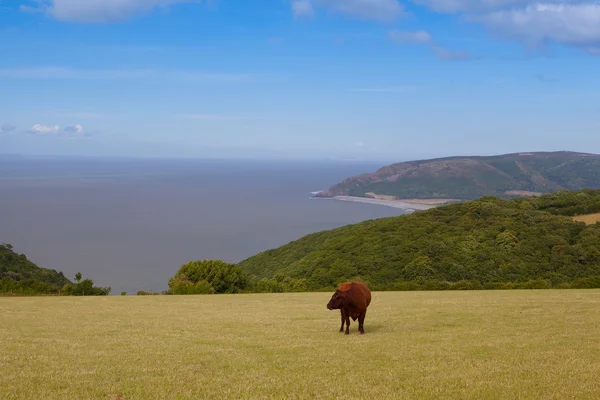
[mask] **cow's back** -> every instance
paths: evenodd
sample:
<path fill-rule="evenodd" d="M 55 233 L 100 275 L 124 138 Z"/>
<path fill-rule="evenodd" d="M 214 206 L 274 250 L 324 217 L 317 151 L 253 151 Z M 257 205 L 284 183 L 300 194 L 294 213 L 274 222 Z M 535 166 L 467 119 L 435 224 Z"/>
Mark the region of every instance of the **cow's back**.
<path fill-rule="evenodd" d="M 352 298 L 353 303 L 357 306 L 362 309 L 366 309 L 369 305 L 371 301 L 371 293 L 367 286 L 361 282 L 345 282 L 340 284 L 338 290 L 347 293 L 348 296 Z"/>

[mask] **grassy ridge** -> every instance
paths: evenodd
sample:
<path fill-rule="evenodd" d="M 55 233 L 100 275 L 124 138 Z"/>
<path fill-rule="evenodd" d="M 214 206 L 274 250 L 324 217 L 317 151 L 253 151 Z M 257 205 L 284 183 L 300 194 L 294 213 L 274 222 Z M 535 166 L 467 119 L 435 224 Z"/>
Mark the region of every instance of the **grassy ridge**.
<path fill-rule="evenodd" d="M 600 291 L 557 291 L 375 293 L 365 321 L 366 335 L 357 335 L 354 322 L 349 337 L 339 333 L 339 314 L 325 309 L 330 293 L 194 296 L 5 298 L 0 300 L 0 337 L 9 339 L 0 342 L 0 399 L 110 399 L 109 395 L 120 395 L 125 399 L 195 399 L 322 398 L 391 399 L 396 398 L 485 399 L 595 398 L 600 391 L 600 349 L 597 345 Z"/>
<path fill-rule="evenodd" d="M 283 276 L 303 282 L 309 290 L 330 289 L 342 280 L 359 278 L 378 290 L 421 289 L 545 287 L 600 287 L 600 224 L 587 225 L 573 220 L 570 216 L 600 211 L 600 191 L 586 190 L 579 192 L 562 191 L 536 198 L 505 200 L 489 197 L 471 202 L 447 206 L 403 216 L 368 221 L 310 235 L 276 249 L 269 250 L 243 261 L 239 265 L 255 279 L 279 279 Z"/>
<path fill-rule="evenodd" d="M 396 197 L 400 199 L 431 198 L 444 198 L 470 200 L 485 196 L 511 197 L 510 191 L 521 191 L 547 193 L 562 190 L 580 190 L 584 188 L 600 188 L 600 156 L 573 152 L 537 152 L 484 157 L 455 157 L 397 163 L 382 168 L 374 173 L 369 173 L 349 178 L 326 190 L 317 196 L 324 197 L 343 195 L 366 197 L 368 192 Z"/>

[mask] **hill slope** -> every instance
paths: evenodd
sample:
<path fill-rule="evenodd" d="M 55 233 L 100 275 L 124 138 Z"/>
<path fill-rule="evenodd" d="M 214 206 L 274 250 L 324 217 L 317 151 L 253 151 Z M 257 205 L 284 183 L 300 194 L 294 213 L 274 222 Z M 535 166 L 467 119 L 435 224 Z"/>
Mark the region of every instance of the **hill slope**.
<path fill-rule="evenodd" d="M 62 272 L 40 267 L 34 263 L 27 259 L 26 255 L 14 253 L 12 245 L 0 243 L 0 294 L 37 295 L 59 294 L 66 295 L 108 295 L 111 289 L 98 287 L 93 286 L 93 281 L 89 279 L 85 279 L 74 284 L 66 278 Z M 75 278 L 81 280 L 81 276 Z"/>
<path fill-rule="evenodd" d="M 475 201 L 451 205 L 409 215 L 373 220 L 309 235 L 279 248 L 267 251 L 242 261 L 239 265 L 255 279 L 265 279 L 286 277 L 301 281 L 309 290 L 331 289 L 342 280 L 358 278 L 368 283 L 375 289 L 401 289 L 411 285 L 425 285 L 429 282 L 448 283 L 466 281 L 486 287 L 500 287 L 504 284 L 520 284 L 542 279 L 541 286 L 572 285 L 600 285 L 600 224 L 588 225 L 573 220 L 570 216 L 600 211 L 600 191 L 586 190 L 579 192 L 563 191 L 537 198 L 523 198 L 508 200 L 488 197 Z"/>
<path fill-rule="evenodd" d="M 369 197 L 373 194 L 380 196 L 391 196 L 401 199 L 447 199 L 470 200 L 486 196 L 495 196 L 506 198 L 529 193 L 548 193 L 560 190 L 580 190 L 586 188 L 600 188 L 600 155 L 569 152 L 535 153 L 519 153 L 486 157 L 454 157 L 397 163 L 381 168 L 377 172 L 351 177 L 317 195 L 319 197 L 350 196 Z"/>
<path fill-rule="evenodd" d="M 9 282 L 15 288 L 18 286 L 23 288 L 27 287 L 31 287 L 33 291 L 37 291 L 43 293 L 51 293 L 58 292 L 64 285 L 72 283 L 61 273 L 57 271 L 39 267 L 28 259 L 25 255 L 15 253 L 10 244 L 0 244 L 0 280 L 5 284 L 0 286 L 9 286 Z"/>

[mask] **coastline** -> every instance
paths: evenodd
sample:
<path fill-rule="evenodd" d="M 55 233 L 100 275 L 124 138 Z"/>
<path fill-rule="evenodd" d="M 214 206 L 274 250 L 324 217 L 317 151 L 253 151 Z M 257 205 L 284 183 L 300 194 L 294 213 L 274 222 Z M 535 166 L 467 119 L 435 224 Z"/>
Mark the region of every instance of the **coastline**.
<path fill-rule="evenodd" d="M 419 203 L 412 199 L 410 202 L 399 200 L 389 200 L 369 198 L 362 197 L 348 196 L 333 196 L 335 197 L 323 198 L 319 199 L 328 199 L 342 201 L 354 202 L 371 204 L 385 206 L 389 207 L 402 209 L 406 211 L 407 213 L 411 213 L 415 211 L 419 211 L 431 209 L 438 206 L 429 204 Z"/>

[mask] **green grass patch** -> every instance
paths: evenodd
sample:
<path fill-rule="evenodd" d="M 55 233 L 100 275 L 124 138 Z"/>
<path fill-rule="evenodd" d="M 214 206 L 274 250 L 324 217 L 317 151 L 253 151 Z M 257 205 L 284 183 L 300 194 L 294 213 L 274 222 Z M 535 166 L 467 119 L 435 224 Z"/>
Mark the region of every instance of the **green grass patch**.
<path fill-rule="evenodd" d="M 600 346 L 600 290 L 424 292 L 375 292 L 365 320 L 366 335 L 357 334 L 357 323 L 351 323 L 351 335 L 339 334 L 340 314 L 325 308 L 331 293 L 313 293 L 187 296 L 148 296 L 0 298 L 0 399 L 154 399 L 335 398 L 388 399 L 396 398 L 485 399 L 595 398 L 600 391 Z"/>

